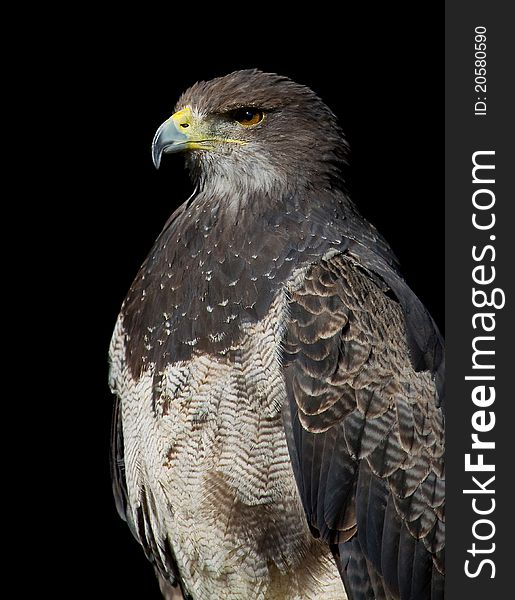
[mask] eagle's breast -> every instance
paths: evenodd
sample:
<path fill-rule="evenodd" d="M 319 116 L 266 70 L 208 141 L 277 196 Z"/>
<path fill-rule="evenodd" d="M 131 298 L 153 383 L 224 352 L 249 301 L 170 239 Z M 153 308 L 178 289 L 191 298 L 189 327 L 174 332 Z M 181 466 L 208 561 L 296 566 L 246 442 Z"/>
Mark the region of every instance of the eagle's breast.
<path fill-rule="evenodd" d="M 126 360 L 129 345 L 121 318 L 112 345 L 112 379 L 118 395 L 123 397 L 123 423 L 129 503 L 136 522 L 143 489 L 151 510 L 151 526 L 157 539 L 167 540 L 187 588 L 198 598 L 226 597 L 228 589 L 234 598 L 300 600 L 319 597 L 341 599 L 344 593 L 342 583 L 328 547 L 312 536 L 307 524 L 290 462 L 282 415 L 286 394 L 281 361 L 281 345 L 288 312 L 288 293 L 285 285 L 275 296 L 266 315 L 256 323 L 242 322 L 240 336 L 229 351 L 211 355 L 194 350 L 189 360 L 172 362 L 164 367 L 157 386 L 152 364 L 136 379 Z"/>

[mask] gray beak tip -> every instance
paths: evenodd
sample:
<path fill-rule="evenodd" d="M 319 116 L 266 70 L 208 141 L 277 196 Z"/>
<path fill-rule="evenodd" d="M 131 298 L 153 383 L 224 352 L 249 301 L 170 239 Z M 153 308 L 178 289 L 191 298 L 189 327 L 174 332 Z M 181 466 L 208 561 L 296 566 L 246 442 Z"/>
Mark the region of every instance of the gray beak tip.
<path fill-rule="evenodd" d="M 189 140 L 188 136 L 178 130 L 172 118 L 168 120 L 160 126 L 155 135 L 152 144 L 152 158 L 155 168 L 159 169 L 161 162 L 162 154 L 165 153 L 179 152 L 185 148 L 185 143 Z"/>
<path fill-rule="evenodd" d="M 161 162 L 161 161 L 162 150 L 155 145 L 156 144 L 152 144 L 152 160 L 155 167 L 158 170 L 160 166 Z"/>

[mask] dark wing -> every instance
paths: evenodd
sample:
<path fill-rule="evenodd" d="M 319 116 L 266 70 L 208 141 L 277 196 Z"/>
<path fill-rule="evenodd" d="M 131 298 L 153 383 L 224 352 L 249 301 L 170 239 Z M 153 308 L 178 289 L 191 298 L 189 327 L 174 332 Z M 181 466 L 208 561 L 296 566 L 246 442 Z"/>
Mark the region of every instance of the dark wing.
<path fill-rule="evenodd" d="M 285 369 L 289 406 L 285 421 L 293 467 L 306 514 L 313 533 L 332 545 L 350 600 L 379 598 L 409 600 L 439 599 L 443 597 L 444 506 L 443 417 L 438 397 L 435 373 L 441 374 L 441 339 L 432 321 L 413 294 L 408 298 L 407 286 L 399 278 L 396 285 L 399 291 L 404 284 L 402 301 L 392 298 L 381 277 L 360 265 L 351 255 L 340 254 L 311 266 L 301 287 L 291 294 L 291 316 L 285 340 Z M 430 356 L 423 365 L 411 349 L 410 339 L 426 349 L 420 354 Z M 406 314 L 402 307 L 411 304 L 418 309 L 411 315 Z M 428 370 L 421 370 L 428 362 L 432 363 Z M 436 341 L 440 348 L 429 348 Z M 428 330 L 433 341 L 426 339 Z"/>
<path fill-rule="evenodd" d="M 117 510 L 121 518 L 127 522 L 132 533 L 136 539 L 143 547 L 146 557 L 154 566 L 164 598 L 189 600 L 190 596 L 183 590 L 179 572 L 172 549 L 166 541 L 158 540 L 152 526 L 152 498 L 148 496 L 148 492 L 143 488 L 140 497 L 141 503 L 138 509 L 136 523 L 132 520 L 131 513 L 128 509 L 128 495 L 125 472 L 123 433 L 120 409 L 120 399 L 115 395 L 111 435 L 111 472 L 114 498 Z"/>

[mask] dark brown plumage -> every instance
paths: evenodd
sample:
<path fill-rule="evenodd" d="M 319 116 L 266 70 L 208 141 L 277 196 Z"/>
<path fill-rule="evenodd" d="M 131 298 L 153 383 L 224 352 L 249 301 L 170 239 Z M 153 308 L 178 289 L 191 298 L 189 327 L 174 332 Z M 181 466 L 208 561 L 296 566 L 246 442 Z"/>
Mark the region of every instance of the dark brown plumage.
<path fill-rule="evenodd" d="M 138 274 L 123 305 L 111 347 L 111 387 L 117 396 L 113 440 L 113 476 L 118 508 L 158 571 L 163 588 L 177 586 L 193 598 L 344 598 L 335 579 L 337 565 L 350 600 L 370 598 L 431 600 L 443 597 L 444 502 L 443 431 L 443 343 L 431 317 L 401 277 L 391 249 L 372 226 L 360 216 L 344 192 L 340 173 L 347 148 L 333 114 L 312 91 L 281 76 L 244 71 L 192 86 L 179 100 L 176 116 L 161 127 L 154 141 L 154 158 L 158 163 L 162 152 L 184 149 L 196 187 L 192 198 L 172 215 Z M 237 121 L 235 109 L 259 111 L 250 127 Z"/>
<path fill-rule="evenodd" d="M 344 566 L 343 575 L 350 597 L 367 597 L 366 587 L 383 588 L 386 580 L 387 590 L 375 589 L 373 597 L 384 597 L 387 592 L 402 598 L 438 597 L 442 592 L 444 532 L 443 427 L 441 411 L 436 407 L 434 385 L 429 372 L 414 373 L 407 350 L 404 320 L 400 306 L 384 294 L 371 274 L 356 267 L 351 249 L 346 255 L 337 255 L 312 267 L 305 277 L 305 284 L 292 298 L 292 320 L 285 346 L 286 354 L 292 358 L 285 371 L 293 425 L 291 451 L 297 460 L 297 480 L 311 526 L 331 545 Z M 355 569 L 362 570 L 366 564 L 370 580 L 361 576 L 360 591 L 353 581 Z M 367 561 L 357 560 L 361 552 Z"/>

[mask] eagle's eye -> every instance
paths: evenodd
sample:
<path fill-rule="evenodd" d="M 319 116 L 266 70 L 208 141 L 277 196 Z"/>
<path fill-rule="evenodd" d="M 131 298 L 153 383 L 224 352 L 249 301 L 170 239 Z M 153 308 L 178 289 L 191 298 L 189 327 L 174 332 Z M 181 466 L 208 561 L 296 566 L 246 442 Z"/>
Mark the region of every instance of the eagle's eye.
<path fill-rule="evenodd" d="M 262 121 L 264 115 L 262 111 L 258 109 L 252 108 L 241 108 L 236 110 L 231 113 L 231 117 L 243 126 L 248 127 L 255 125 Z"/>

